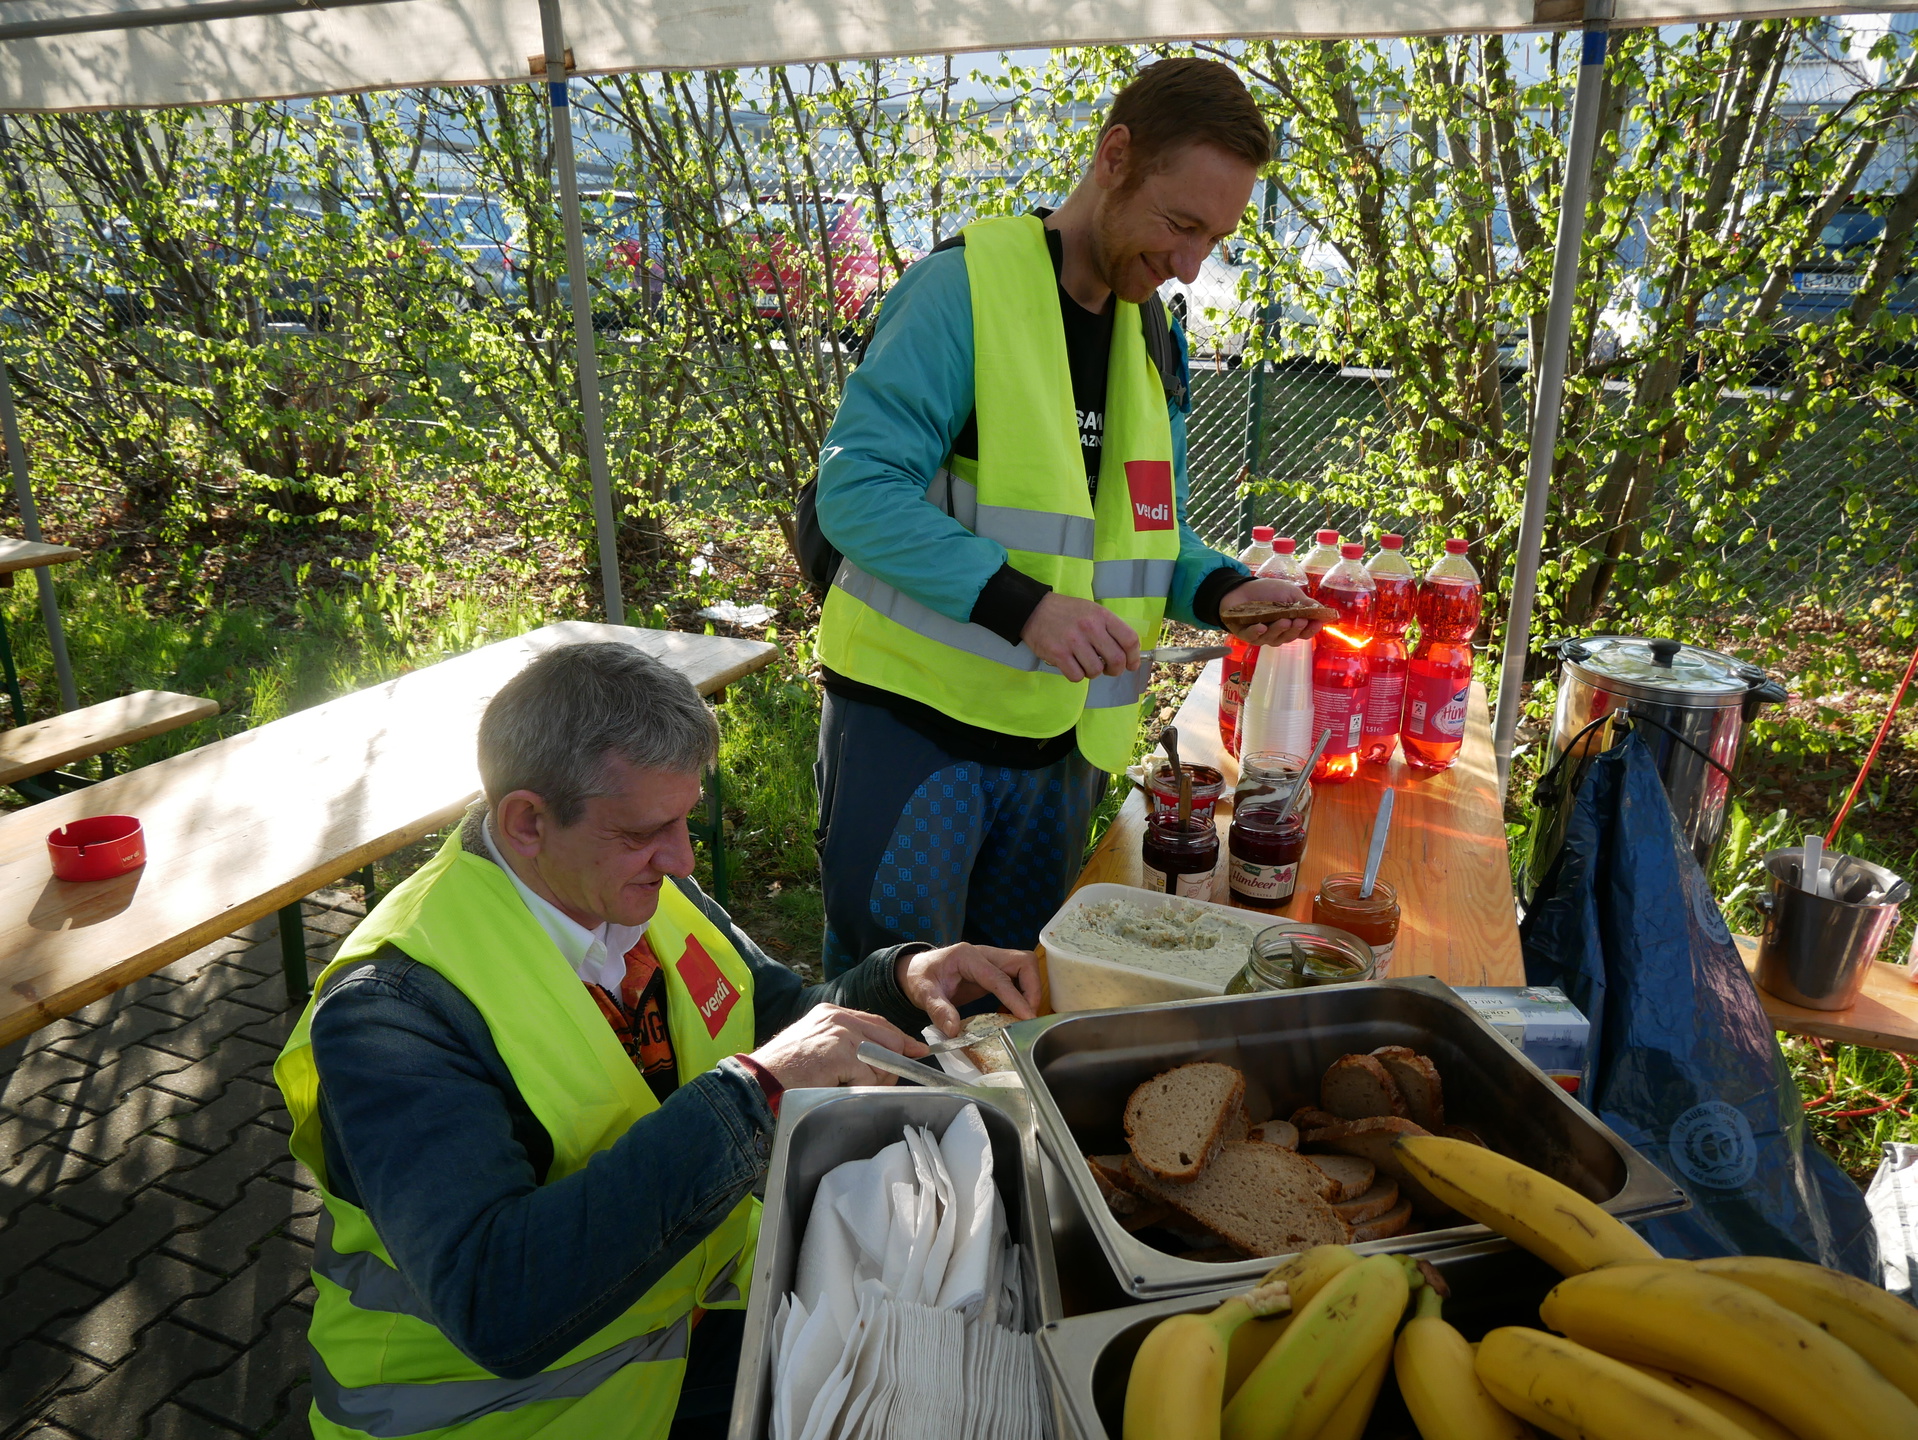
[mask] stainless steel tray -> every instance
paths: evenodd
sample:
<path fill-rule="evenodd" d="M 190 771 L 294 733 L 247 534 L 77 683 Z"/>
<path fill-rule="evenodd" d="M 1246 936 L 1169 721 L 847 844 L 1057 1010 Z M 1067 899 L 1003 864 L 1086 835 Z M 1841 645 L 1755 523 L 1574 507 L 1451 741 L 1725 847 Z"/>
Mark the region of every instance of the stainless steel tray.
<path fill-rule="evenodd" d="M 1444 984 L 1427 976 L 1394 980 L 1050 1016 L 1013 1025 L 1005 1031 L 1056 1174 L 1046 1173 L 1069 1192 L 1124 1294 L 1140 1299 L 1189 1294 L 1254 1280 L 1272 1266 L 1271 1257 L 1215 1265 L 1176 1258 L 1127 1233 L 1109 1214 L 1080 1155 L 1124 1152 L 1123 1109 L 1133 1088 L 1179 1063 L 1208 1060 L 1234 1064 L 1248 1076 L 1247 1106 L 1255 1120 L 1288 1114 L 1301 1104 L 1317 1104 L 1319 1077 L 1338 1056 L 1390 1044 L 1410 1046 L 1432 1059 L 1442 1076 L 1447 1120 L 1472 1127 L 1493 1147 L 1567 1184 L 1621 1218 L 1639 1219 L 1688 1207 L 1684 1193 L 1499 1036 Z M 1357 1245 L 1361 1251 L 1435 1251 L 1484 1241 L 1491 1232 L 1475 1223 Z"/>
<path fill-rule="evenodd" d="M 992 1145 L 995 1178 L 1006 1208 L 1009 1231 L 1026 1256 L 1032 1311 L 1027 1323 L 1034 1329 L 1062 1315 L 1032 1124 L 1025 1092 L 1015 1089 L 933 1090 L 901 1086 L 793 1090 L 785 1094 L 769 1171 L 728 1440 L 760 1440 L 766 1435 L 771 1394 L 770 1328 L 781 1298 L 791 1289 L 801 1240 L 818 1185 L 826 1173 L 845 1161 L 868 1158 L 899 1139 L 906 1125 L 930 1126 L 939 1133 L 966 1104 L 978 1102 Z"/>
<path fill-rule="evenodd" d="M 1167 1315 L 1209 1309 L 1245 1287 L 1237 1286 L 1144 1303 L 1049 1323 L 1040 1332 L 1039 1349 L 1064 1419 L 1066 1440 L 1120 1440 L 1125 1391 L 1133 1360 L 1148 1331 Z M 1538 1325 L 1537 1304 L 1560 1277 L 1542 1262 L 1502 1241 L 1488 1241 L 1430 1257 L 1452 1291 L 1445 1305 L 1445 1316 L 1474 1341 L 1494 1326 L 1508 1324 Z M 1366 1432 L 1366 1440 L 1419 1440 L 1389 1379 Z"/>

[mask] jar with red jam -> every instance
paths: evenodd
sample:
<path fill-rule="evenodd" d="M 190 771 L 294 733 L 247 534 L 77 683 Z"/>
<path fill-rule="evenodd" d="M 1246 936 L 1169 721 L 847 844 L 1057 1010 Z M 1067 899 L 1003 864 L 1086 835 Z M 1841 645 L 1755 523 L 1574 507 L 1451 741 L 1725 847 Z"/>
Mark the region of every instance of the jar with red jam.
<path fill-rule="evenodd" d="M 1222 773 L 1214 767 L 1188 763 L 1181 768 L 1191 784 L 1190 817 L 1210 822 L 1224 787 Z M 1180 800 L 1180 782 L 1168 761 L 1161 761 L 1153 772 L 1148 785 L 1152 809 L 1154 815 L 1177 812 Z"/>
<path fill-rule="evenodd" d="M 1312 902 L 1312 923 L 1340 929 L 1368 943 L 1377 959 L 1373 978 L 1385 979 L 1389 974 L 1400 923 L 1400 905 L 1395 889 L 1381 878 L 1375 881 L 1370 897 L 1361 895 L 1363 876 L 1355 872 L 1339 872 L 1325 875 Z"/>
<path fill-rule="evenodd" d="M 1141 847 L 1145 889 L 1210 902 L 1220 849 L 1216 828 L 1210 818 L 1201 820 L 1196 814 L 1182 825 L 1175 813 L 1150 815 Z"/>
<path fill-rule="evenodd" d="M 1299 863 L 1305 849 L 1306 826 L 1296 811 L 1281 818 L 1282 806 L 1257 805 L 1235 810 L 1228 837 L 1229 866 L 1228 873 L 1232 897 L 1237 904 L 1260 909 L 1277 909 L 1291 900 L 1295 891 Z"/>

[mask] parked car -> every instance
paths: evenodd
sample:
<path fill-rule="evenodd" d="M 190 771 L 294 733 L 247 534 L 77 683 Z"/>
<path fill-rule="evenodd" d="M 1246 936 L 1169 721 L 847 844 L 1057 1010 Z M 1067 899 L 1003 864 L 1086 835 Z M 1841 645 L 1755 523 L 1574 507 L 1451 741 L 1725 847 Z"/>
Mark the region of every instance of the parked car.
<path fill-rule="evenodd" d="M 1175 277 L 1163 283 L 1158 292 L 1172 318 L 1184 329 L 1189 353 L 1195 360 L 1207 356 L 1219 358 L 1234 366 L 1241 363 L 1248 335 L 1256 327 L 1258 303 L 1256 295 L 1257 266 L 1250 261 L 1250 248 L 1242 241 L 1230 241 L 1207 255 L 1195 280 L 1190 285 Z"/>
<path fill-rule="evenodd" d="M 814 288 L 824 278 L 822 261 L 829 259 L 833 292 L 831 312 L 842 337 L 849 340 L 868 324 L 879 296 L 896 278 L 891 266 L 881 256 L 868 225 L 865 200 L 846 196 L 796 197 L 768 194 L 738 213 L 737 225 L 752 228 L 747 277 L 754 311 L 762 322 L 791 329 L 794 314 L 818 314 Z"/>

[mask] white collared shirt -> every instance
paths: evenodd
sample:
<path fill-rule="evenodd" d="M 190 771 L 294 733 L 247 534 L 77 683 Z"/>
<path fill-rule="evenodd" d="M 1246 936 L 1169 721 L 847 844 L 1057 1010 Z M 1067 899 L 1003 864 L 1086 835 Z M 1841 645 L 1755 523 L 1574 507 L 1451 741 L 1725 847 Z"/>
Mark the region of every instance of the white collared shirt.
<path fill-rule="evenodd" d="M 649 925 L 629 926 L 606 921 L 589 931 L 527 886 L 502 854 L 492 834 L 489 815 L 482 820 L 482 836 L 490 858 L 504 870 L 526 907 L 583 981 L 602 986 L 617 996 L 626 974 L 625 956 L 645 933 Z"/>

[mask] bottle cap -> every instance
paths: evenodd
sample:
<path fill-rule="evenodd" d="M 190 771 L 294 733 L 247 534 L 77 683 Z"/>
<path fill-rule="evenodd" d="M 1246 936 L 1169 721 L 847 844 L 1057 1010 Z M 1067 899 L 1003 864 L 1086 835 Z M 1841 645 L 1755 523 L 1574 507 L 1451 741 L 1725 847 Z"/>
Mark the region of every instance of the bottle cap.
<path fill-rule="evenodd" d="M 1328 529 L 1324 529 L 1317 532 L 1315 537 L 1318 544 L 1323 545 L 1336 545 L 1339 541 L 1339 531 Z"/>
<path fill-rule="evenodd" d="M 1364 553 L 1363 543 L 1349 542 L 1341 546 L 1340 554 L 1347 560 L 1360 559 Z"/>
<path fill-rule="evenodd" d="M 1252 538 L 1255 543 L 1270 543 L 1273 539 L 1275 532 L 1274 527 L 1268 526 L 1253 526 L 1252 531 Z"/>
<path fill-rule="evenodd" d="M 1404 536 L 1397 534 L 1386 534 L 1380 537 L 1380 544 L 1383 549 L 1396 551 L 1401 549 L 1404 543 Z"/>
<path fill-rule="evenodd" d="M 1449 554 L 1464 555 L 1469 549 L 1469 543 L 1465 538 L 1453 537 L 1445 540 L 1445 549 Z"/>
<path fill-rule="evenodd" d="M 1290 537 L 1277 538 L 1272 542 L 1275 553 L 1285 555 L 1294 554 L 1296 549 L 1296 541 Z"/>

